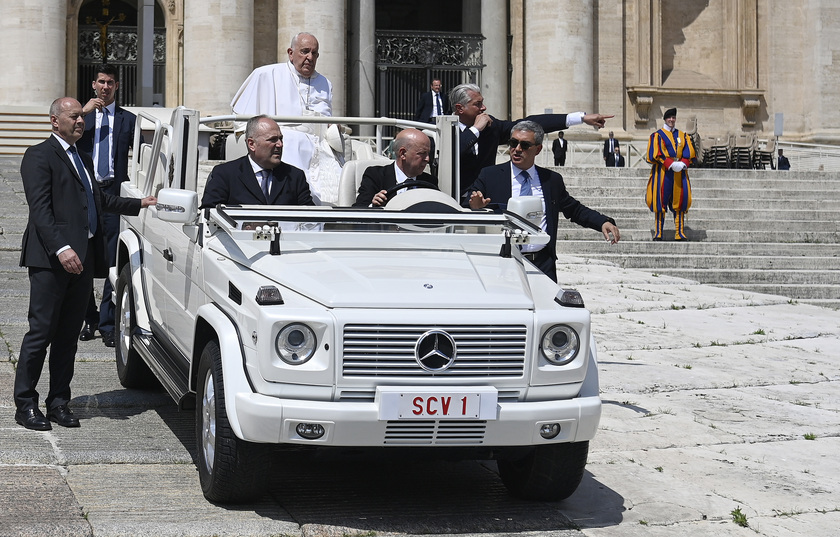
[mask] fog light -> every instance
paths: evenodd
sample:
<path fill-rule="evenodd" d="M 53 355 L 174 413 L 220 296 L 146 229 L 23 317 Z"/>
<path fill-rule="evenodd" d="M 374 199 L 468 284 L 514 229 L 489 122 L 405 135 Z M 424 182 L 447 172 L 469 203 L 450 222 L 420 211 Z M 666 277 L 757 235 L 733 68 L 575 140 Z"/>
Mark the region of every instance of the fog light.
<path fill-rule="evenodd" d="M 541 425 L 540 430 L 540 435 L 545 439 L 552 439 L 556 437 L 560 433 L 561 429 L 560 424 L 556 423 L 549 424 L 545 424 Z"/>
<path fill-rule="evenodd" d="M 298 435 L 304 438 L 313 440 L 322 437 L 325 433 L 325 429 L 322 425 L 318 424 L 305 423 L 301 423 L 296 426 L 296 431 Z M 559 432 L 559 426 L 558 429 Z"/>

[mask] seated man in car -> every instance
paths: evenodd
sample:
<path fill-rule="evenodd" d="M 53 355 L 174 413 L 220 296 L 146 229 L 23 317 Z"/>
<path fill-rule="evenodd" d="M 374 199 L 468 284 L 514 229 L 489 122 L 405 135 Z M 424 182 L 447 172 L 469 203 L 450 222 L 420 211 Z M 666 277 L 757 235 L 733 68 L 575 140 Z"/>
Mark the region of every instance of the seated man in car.
<path fill-rule="evenodd" d="M 438 181 L 436 177 L 424 172 L 426 166 L 429 162 L 430 144 L 428 136 L 419 130 L 411 128 L 401 131 L 395 138 L 393 143 L 394 163 L 383 166 L 369 166 L 364 173 L 358 192 L 354 207 L 378 207 L 384 205 L 387 201 L 387 190 L 407 181 L 417 180 L 432 184 L 437 188 Z"/>
<path fill-rule="evenodd" d="M 218 165 L 213 169 L 207 181 L 200 208 L 214 207 L 218 204 L 235 205 L 314 205 L 310 190 L 304 172 L 298 168 L 281 161 L 283 150 L 283 136 L 277 122 L 263 114 L 252 118 L 247 122 L 245 132 L 248 155 L 238 159 Z"/>

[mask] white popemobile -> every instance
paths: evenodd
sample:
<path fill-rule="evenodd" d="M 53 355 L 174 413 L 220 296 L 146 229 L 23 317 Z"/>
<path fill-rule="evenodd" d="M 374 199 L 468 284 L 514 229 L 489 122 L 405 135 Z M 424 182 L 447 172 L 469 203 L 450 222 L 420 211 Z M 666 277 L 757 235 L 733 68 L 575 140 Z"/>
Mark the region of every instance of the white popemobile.
<path fill-rule="evenodd" d="M 540 198 L 516 198 L 505 214 L 461 209 L 448 193 L 459 191 L 457 172 L 457 119 L 441 117 L 436 128 L 441 191 L 418 188 L 394 196 L 385 208 L 357 209 L 346 207 L 224 206 L 198 211 L 203 186 L 198 174 L 198 112 L 178 107 L 167 124 L 144 112 L 139 114 L 132 181 L 123 184 L 123 196 L 157 195 L 159 204 L 135 217 L 123 217 L 116 264 L 112 271 L 117 305 L 117 372 L 124 387 L 141 388 L 160 382 L 181 408 L 195 407 L 200 484 L 208 501 L 241 502 L 261 495 L 270 448 L 327 449 L 342 447 L 388 449 L 408 459 L 430 449 L 442 458 L 497 459 L 500 477 L 513 495 L 528 499 L 559 500 L 573 494 L 581 479 L 601 411 L 595 344 L 590 332 L 590 316 L 577 292 L 559 287 L 521 256 L 517 244 L 548 242 L 548 235 L 540 229 Z M 352 202 L 365 163 L 349 161 L 339 185 Z M 326 118 L 329 122 L 417 126 L 410 121 Z M 155 124 L 152 144 L 139 144 L 140 124 Z"/>

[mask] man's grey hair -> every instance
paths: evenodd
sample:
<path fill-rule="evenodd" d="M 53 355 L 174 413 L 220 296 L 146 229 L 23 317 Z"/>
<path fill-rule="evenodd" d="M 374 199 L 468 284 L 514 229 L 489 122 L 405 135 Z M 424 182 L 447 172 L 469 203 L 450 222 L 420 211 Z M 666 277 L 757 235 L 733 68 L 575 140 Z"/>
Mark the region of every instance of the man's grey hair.
<path fill-rule="evenodd" d="M 246 140 L 254 137 L 259 127 L 260 120 L 268 118 L 268 116 L 264 114 L 258 115 L 251 118 L 247 121 L 245 129 L 245 136 Z"/>
<path fill-rule="evenodd" d="M 61 112 L 62 104 L 67 97 L 62 97 L 53 101 L 50 107 L 49 112 L 50 116 L 58 116 Z"/>
<path fill-rule="evenodd" d="M 540 124 L 530 120 L 524 120 L 515 124 L 511 132 L 530 132 L 534 133 L 535 143 L 537 145 L 542 145 L 545 134 L 544 130 Z"/>
<path fill-rule="evenodd" d="M 449 98 L 450 102 L 453 107 L 457 104 L 464 106 L 471 100 L 470 92 L 481 93 L 481 88 L 477 85 L 468 83 L 459 85 L 452 89 L 449 94 Z"/>
<path fill-rule="evenodd" d="M 297 43 L 300 37 L 305 36 L 310 36 L 317 41 L 317 38 L 312 34 L 308 32 L 299 32 L 292 37 L 290 44 L 290 48 L 294 50 L 296 49 Z"/>
<path fill-rule="evenodd" d="M 395 137 L 393 141 L 392 148 L 392 153 L 395 159 L 400 149 L 407 146 L 412 142 L 411 138 L 406 136 L 407 137 Z"/>

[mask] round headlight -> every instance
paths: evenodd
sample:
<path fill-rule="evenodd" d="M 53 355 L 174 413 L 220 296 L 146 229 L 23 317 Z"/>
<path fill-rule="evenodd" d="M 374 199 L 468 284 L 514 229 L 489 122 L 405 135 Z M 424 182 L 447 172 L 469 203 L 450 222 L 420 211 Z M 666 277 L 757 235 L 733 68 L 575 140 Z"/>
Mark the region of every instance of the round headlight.
<path fill-rule="evenodd" d="M 577 354 L 580 348 L 580 340 L 576 331 L 567 325 L 555 325 L 546 331 L 543 336 L 540 349 L 546 359 L 556 365 L 563 365 L 573 360 Z"/>
<path fill-rule="evenodd" d="M 291 365 L 299 365 L 304 363 L 312 357 L 315 351 L 317 344 L 316 337 L 313 331 L 307 325 L 300 323 L 292 323 L 284 327 L 278 334 L 275 341 L 275 346 L 278 356 L 285 362 Z"/>

